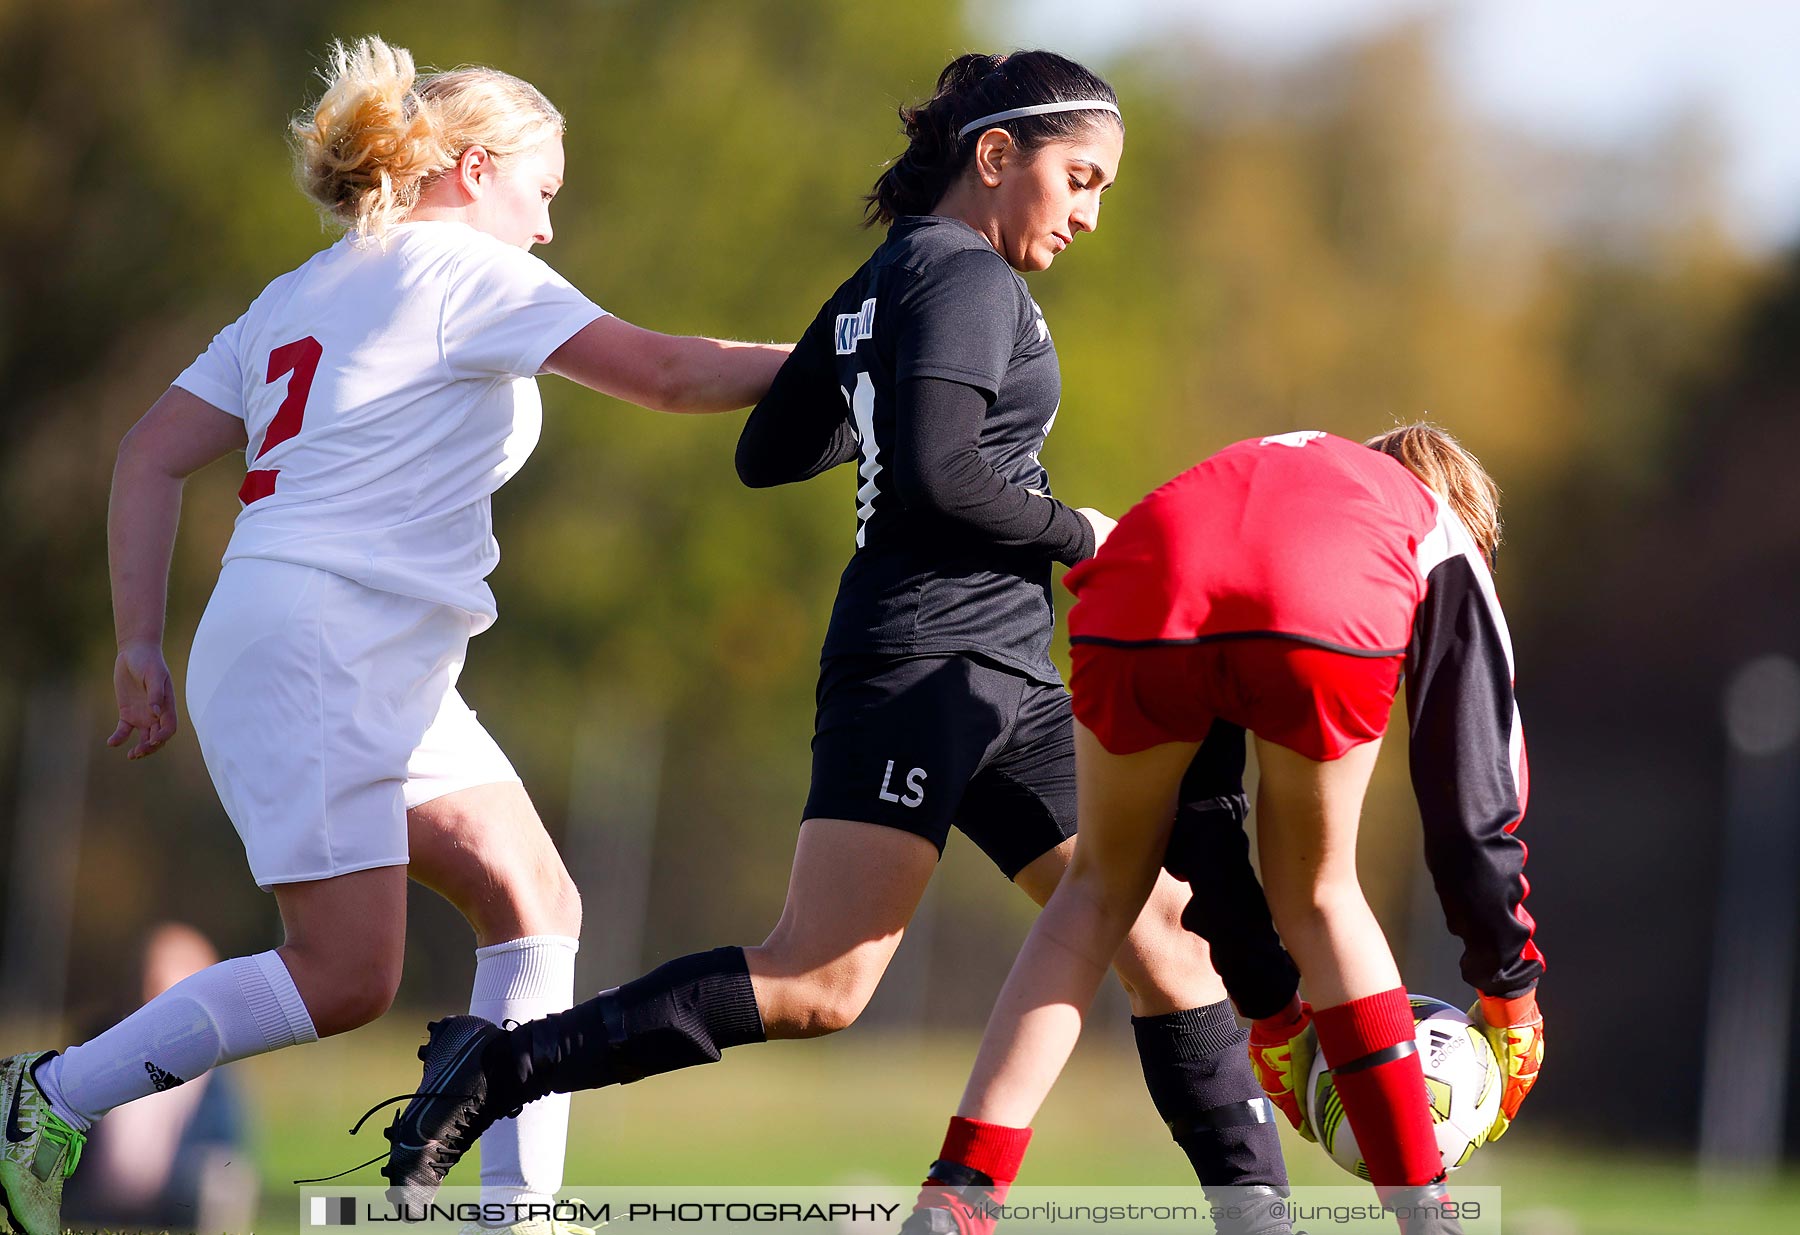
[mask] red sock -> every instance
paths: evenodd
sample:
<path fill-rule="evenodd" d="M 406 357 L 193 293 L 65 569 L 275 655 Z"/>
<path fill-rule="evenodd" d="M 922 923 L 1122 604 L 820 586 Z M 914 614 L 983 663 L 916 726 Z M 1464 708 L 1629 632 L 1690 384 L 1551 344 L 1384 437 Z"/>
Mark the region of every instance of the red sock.
<path fill-rule="evenodd" d="M 1030 1128 L 1012 1128 L 955 1116 L 951 1120 L 939 1157 L 943 1161 L 955 1163 L 980 1172 L 993 1179 L 1002 1196 L 1007 1186 L 1017 1178 L 1031 1135 Z"/>
<path fill-rule="evenodd" d="M 1414 1044 L 1414 1022 L 1405 990 L 1398 988 L 1314 1012 L 1320 1048 L 1333 1071 L 1333 1081 L 1376 1188 L 1428 1184 L 1445 1174 L 1441 1153 L 1437 1146 L 1428 1095 Z M 1397 1057 L 1369 1063 L 1369 1057 L 1402 1044 L 1407 1049 Z"/>
<path fill-rule="evenodd" d="M 951 1121 L 939 1156 L 914 1208 L 946 1210 L 954 1216 L 957 1230 L 965 1235 L 986 1235 L 994 1230 L 995 1217 L 988 1211 L 1003 1202 L 1012 1182 L 1017 1178 L 1031 1135 L 1030 1128 L 1011 1128 L 955 1116 Z M 939 1169 L 948 1166 L 964 1167 L 994 1181 L 992 1185 L 968 1187 L 967 1179 L 938 1177 L 958 1173 Z"/>

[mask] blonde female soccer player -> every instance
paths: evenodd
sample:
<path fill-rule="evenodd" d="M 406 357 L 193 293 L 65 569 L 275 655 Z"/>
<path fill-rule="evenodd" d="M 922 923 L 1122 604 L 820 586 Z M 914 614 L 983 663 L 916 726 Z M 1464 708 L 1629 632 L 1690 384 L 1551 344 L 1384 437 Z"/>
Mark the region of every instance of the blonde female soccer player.
<path fill-rule="evenodd" d="M 184 477 L 227 453 L 246 451 L 243 505 L 190 657 L 187 706 L 209 770 L 260 887 L 273 891 L 287 935 L 278 949 L 203 969 L 87 1043 L 5 1060 L 0 1168 L 6 1229 L 56 1233 L 62 1180 L 77 1164 L 85 1130 L 108 1110 L 227 1062 L 364 1026 L 387 1010 L 400 979 L 407 875 L 447 896 L 468 918 L 478 942 L 472 1011 L 495 1021 L 525 1020 L 570 1006 L 580 913 L 578 895 L 513 768 L 455 688 L 470 638 L 495 620 L 490 498 L 532 452 L 542 425 L 536 375 L 545 371 L 659 411 L 715 413 L 756 403 L 790 349 L 651 333 L 610 316 L 529 251 L 552 240 L 550 205 L 564 179 L 563 117 L 530 83 L 487 67 L 416 76 L 410 53 L 372 38 L 332 49 L 327 90 L 293 128 L 301 182 L 345 237 L 270 284 L 134 426 L 119 449 L 109 524 L 120 723 L 110 742 L 146 758 L 177 732 L 175 694 L 162 650 L 167 575 Z M 486 1140 L 484 1199 L 526 1206 L 559 1187 L 568 1111 L 561 1102 L 540 1104 Z"/>

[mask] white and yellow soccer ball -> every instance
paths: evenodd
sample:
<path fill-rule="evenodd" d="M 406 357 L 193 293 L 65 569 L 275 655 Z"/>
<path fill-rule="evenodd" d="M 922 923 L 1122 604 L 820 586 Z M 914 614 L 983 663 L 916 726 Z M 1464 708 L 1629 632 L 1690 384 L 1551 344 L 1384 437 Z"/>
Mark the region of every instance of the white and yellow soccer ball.
<path fill-rule="evenodd" d="M 1428 997 L 1409 995 L 1415 1023 L 1415 1039 L 1428 1093 L 1437 1140 L 1446 1170 L 1452 1171 L 1463 1165 L 1484 1142 L 1500 1106 L 1503 1076 L 1491 1047 L 1466 1014 L 1446 1003 Z M 1370 1177 L 1321 1051 L 1316 1051 L 1305 1094 L 1306 1116 L 1321 1145 L 1342 1168 L 1365 1180 Z"/>

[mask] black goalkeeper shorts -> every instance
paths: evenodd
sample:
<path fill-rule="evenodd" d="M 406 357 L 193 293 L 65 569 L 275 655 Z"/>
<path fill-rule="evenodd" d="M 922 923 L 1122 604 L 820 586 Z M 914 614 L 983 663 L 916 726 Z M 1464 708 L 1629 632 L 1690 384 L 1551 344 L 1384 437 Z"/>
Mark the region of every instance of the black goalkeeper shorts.
<path fill-rule="evenodd" d="M 836 656 L 824 663 L 818 687 L 811 788 L 803 817 L 869 822 L 921 835 L 942 851 L 952 825 L 963 830 L 1009 878 L 1076 833 L 1076 804 L 1073 723 L 1069 694 L 1059 685 L 1046 684 L 975 657 L 954 654 L 907 657 L 871 655 Z"/>

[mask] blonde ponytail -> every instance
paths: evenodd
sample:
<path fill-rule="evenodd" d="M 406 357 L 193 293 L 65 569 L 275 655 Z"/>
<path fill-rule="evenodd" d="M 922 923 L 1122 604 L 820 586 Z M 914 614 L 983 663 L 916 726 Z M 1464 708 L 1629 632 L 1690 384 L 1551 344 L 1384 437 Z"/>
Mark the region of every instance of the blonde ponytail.
<path fill-rule="evenodd" d="M 303 190 L 336 223 L 354 231 L 362 239 L 379 238 L 408 215 L 431 179 L 454 165 L 468 147 L 481 144 L 496 160 L 522 153 L 563 132 L 565 119 L 533 85 L 495 69 L 470 67 L 418 77 L 411 53 L 370 35 L 349 45 L 335 41 L 329 50 L 325 94 L 290 126 L 296 149 L 297 173 Z"/>
<path fill-rule="evenodd" d="M 1450 505 L 1489 560 L 1493 561 L 1501 540 L 1499 488 L 1474 455 L 1465 449 L 1452 435 L 1427 422 L 1401 426 L 1367 440 L 1364 445 L 1396 458 Z"/>

